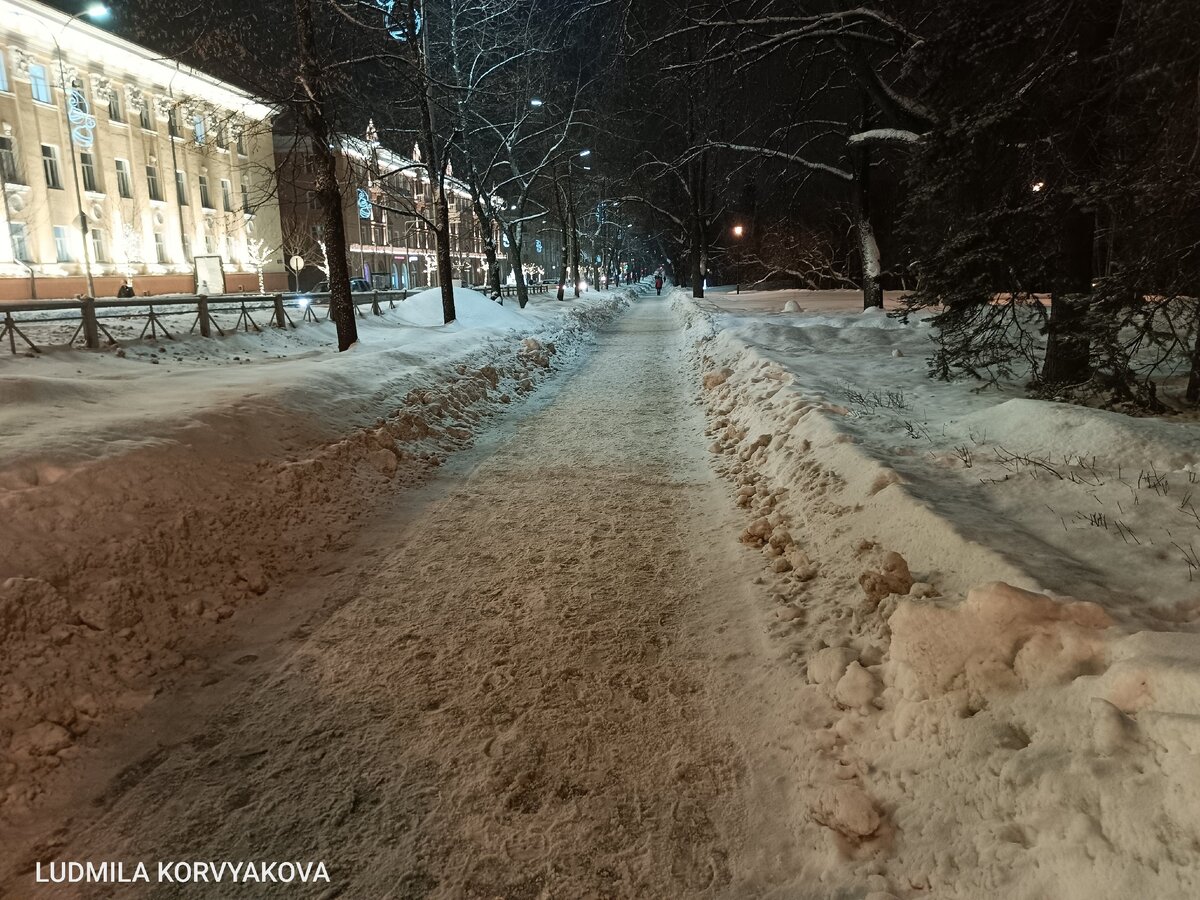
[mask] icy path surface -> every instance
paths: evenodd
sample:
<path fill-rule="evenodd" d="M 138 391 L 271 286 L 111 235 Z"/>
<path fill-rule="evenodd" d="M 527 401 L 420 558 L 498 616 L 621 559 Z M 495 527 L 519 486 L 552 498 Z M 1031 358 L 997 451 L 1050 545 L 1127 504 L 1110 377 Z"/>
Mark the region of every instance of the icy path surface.
<path fill-rule="evenodd" d="M 749 796 L 752 770 L 727 710 L 747 683 L 733 672 L 757 637 L 733 508 L 704 458 L 703 421 L 677 323 L 665 302 L 650 296 L 601 334 L 595 352 L 534 412 L 487 440 L 470 465 L 450 466 L 432 497 L 395 515 L 377 556 L 346 560 L 346 578 L 357 578 L 357 593 L 257 684 L 231 688 L 219 714 L 163 741 L 115 787 L 106 812 L 59 851 L 57 859 L 194 860 L 324 860 L 333 879 L 326 897 L 639 897 L 734 896 L 747 853 L 747 820 L 770 818 Z M 212 897 L 225 889 L 202 885 L 122 888 L 120 897 Z M 53 897 L 110 896 L 79 887 L 77 895 L 58 887 Z"/>

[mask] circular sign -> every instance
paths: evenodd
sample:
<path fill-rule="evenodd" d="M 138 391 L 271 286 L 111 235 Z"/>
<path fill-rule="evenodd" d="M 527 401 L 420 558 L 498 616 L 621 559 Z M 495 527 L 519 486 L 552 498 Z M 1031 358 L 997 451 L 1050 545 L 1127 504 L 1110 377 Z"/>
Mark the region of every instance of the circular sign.
<path fill-rule="evenodd" d="M 301 255 L 292 255 L 289 261 L 290 267 L 295 271 L 301 271 L 305 266 L 305 261 Z"/>

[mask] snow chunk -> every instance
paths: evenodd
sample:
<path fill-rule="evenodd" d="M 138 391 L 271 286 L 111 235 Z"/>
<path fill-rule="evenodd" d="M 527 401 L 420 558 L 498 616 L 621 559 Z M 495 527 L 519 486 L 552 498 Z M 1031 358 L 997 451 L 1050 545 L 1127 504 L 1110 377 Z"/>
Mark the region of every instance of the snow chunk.
<path fill-rule="evenodd" d="M 974 587 L 960 606 L 902 600 L 889 620 L 892 638 L 888 671 L 893 681 L 909 699 L 922 699 L 957 688 L 983 693 L 990 690 L 1068 681 L 1080 674 L 1093 674 L 1104 667 L 1104 630 L 1113 624 L 1107 613 L 1094 603 L 1069 599 L 1059 600 L 997 582 Z"/>

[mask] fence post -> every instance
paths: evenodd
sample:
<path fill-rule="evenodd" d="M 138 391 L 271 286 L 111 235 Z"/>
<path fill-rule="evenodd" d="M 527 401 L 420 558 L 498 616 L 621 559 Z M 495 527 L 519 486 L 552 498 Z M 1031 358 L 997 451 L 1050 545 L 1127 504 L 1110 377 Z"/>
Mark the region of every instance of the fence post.
<path fill-rule="evenodd" d="M 283 296 L 280 292 L 273 295 L 275 323 L 277 327 L 282 329 L 286 328 L 287 323 L 287 319 L 283 303 Z"/>
<path fill-rule="evenodd" d="M 378 291 L 372 291 L 372 313 L 377 316 L 382 316 L 383 314 L 378 301 Z"/>
<path fill-rule="evenodd" d="M 98 349 L 100 345 L 99 340 L 99 329 L 96 315 L 94 298 L 86 297 L 81 300 L 81 311 L 86 348 L 91 349 Z"/>
<path fill-rule="evenodd" d="M 208 297 L 205 295 L 198 295 L 197 299 L 198 305 L 198 323 L 201 336 L 207 338 L 211 337 L 211 327 L 208 309 Z"/>

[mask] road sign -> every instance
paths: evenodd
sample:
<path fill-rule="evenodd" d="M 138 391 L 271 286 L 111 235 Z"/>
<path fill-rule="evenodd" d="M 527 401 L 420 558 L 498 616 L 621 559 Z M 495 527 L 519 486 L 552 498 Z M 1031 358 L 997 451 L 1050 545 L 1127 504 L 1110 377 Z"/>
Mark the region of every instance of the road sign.
<path fill-rule="evenodd" d="M 305 261 L 301 255 L 292 255 L 289 261 L 290 268 L 294 271 L 301 271 L 305 266 Z"/>

